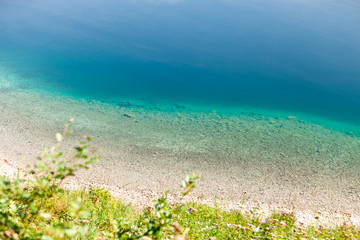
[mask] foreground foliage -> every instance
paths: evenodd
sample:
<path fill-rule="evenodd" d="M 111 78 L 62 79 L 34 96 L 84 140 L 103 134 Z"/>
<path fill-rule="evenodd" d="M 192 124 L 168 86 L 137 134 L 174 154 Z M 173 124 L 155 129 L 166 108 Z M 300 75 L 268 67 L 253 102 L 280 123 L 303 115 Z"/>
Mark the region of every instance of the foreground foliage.
<path fill-rule="evenodd" d="M 360 229 L 347 223 L 335 228 L 328 228 L 324 226 L 314 227 L 304 227 L 296 223 L 293 213 L 286 211 L 279 213 L 274 212 L 271 216 L 260 216 L 255 209 L 244 214 L 239 211 L 224 211 L 219 208 L 191 202 L 184 204 L 177 203 L 169 204 L 166 193 L 154 202 L 154 206 L 146 209 L 140 214 L 127 204 L 118 199 L 114 199 L 108 191 L 100 188 L 95 188 L 88 190 L 69 191 L 60 187 L 63 180 L 72 175 L 79 169 L 87 169 L 88 165 L 97 161 L 97 157 L 91 157 L 96 153 L 88 146 L 92 138 L 86 137 L 76 146 L 73 156 L 65 160 L 59 146 L 66 135 L 70 133 L 67 123 L 63 134 L 56 133 L 57 145 L 49 149 L 45 149 L 38 159 L 34 167 L 29 169 L 29 175 L 12 180 L 5 177 L 0 177 L 0 239 L 174 239 L 178 240 L 191 239 L 334 239 L 360 239 Z M 197 175 L 195 173 L 186 177 L 182 184 L 182 195 L 187 195 L 195 186 Z"/>

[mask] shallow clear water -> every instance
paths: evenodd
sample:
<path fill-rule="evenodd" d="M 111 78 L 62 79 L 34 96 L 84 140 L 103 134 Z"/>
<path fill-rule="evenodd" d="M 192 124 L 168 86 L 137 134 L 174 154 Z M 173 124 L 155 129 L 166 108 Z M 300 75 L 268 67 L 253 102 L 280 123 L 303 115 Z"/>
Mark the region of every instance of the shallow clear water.
<path fill-rule="evenodd" d="M 188 1 L 184 0 L 104 1 L 18 1 L 0 0 L 0 64 L 10 70 L 22 75 L 24 79 L 29 79 L 26 86 L 30 88 L 41 88 L 81 97 L 115 102 L 117 98 L 129 97 L 154 101 L 183 101 L 211 105 L 218 108 L 233 106 L 252 106 L 270 109 L 303 112 L 356 123 L 360 120 L 360 33 L 357 29 L 360 23 L 360 4 L 356 1 L 310 1 L 276 0 L 266 1 L 204 0 Z"/>

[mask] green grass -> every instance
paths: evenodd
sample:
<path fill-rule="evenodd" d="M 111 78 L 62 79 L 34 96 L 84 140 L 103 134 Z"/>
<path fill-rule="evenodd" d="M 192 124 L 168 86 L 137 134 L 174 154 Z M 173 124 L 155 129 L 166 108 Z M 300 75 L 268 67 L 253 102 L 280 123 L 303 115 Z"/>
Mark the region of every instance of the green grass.
<path fill-rule="evenodd" d="M 121 200 L 113 198 L 109 192 L 100 188 L 95 188 L 87 191 L 83 190 L 72 191 L 62 190 L 49 198 L 42 198 L 37 200 L 36 204 L 42 206 L 42 211 L 50 217 L 35 217 L 30 224 L 24 227 L 31 228 L 48 235 L 46 239 L 73 239 L 65 234 L 63 238 L 58 238 L 54 231 L 67 231 L 66 222 L 70 222 L 78 227 L 86 227 L 86 233 L 76 239 L 133 239 L 143 234 L 146 230 L 147 220 L 151 219 L 156 211 L 155 207 L 151 209 L 146 209 L 140 212 Z M 239 211 L 226 211 L 217 207 L 191 202 L 184 204 L 170 204 L 171 214 L 171 219 L 179 224 L 184 230 L 188 229 L 187 236 L 191 239 L 360 239 L 360 228 L 347 224 L 341 226 L 330 228 L 309 226 L 305 227 L 295 224 L 296 220 L 293 213 L 288 214 L 274 213 L 265 218 L 255 211 L 251 214 L 244 214 Z M 175 229 L 169 225 L 162 228 L 158 239 L 171 239 L 174 235 Z M 73 214 L 74 204 L 77 200 L 82 207 L 84 213 L 77 216 Z M 1 229 L 0 239 L 6 239 L 7 234 L 12 232 L 8 229 Z M 125 230 L 129 231 L 120 238 L 117 233 Z M 41 235 L 35 235 L 27 239 L 40 239 Z M 153 239 L 157 239 L 156 234 L 148 234 Z M 23 235 L 17 239 L 26 239 Z"/>
<path fill-rule="evenodd" d="M 81 190 L 71 191 L 63 190 L 50 198 L 43 198 L 38 200 L 37 204 L 43 206 L 43 211 L 51 216 L 51 220 L 46 225 L 50 226 L 52 222 L 55 223 L 59 223 L 71 221 L 79 225 L 86 225 L 88 229 L 86 236 L 89 239 L 93 239 L 101 234 L 106 233 L 106 235 L 113 234 L 114 230 L 114 225 L 126 219 L 129 221 L 135 221 L 137 218 L 137 213 L 132 207 L 118 199 L 112 198 L 109 192 L 100 188 L 94 188 L 87 191 L 85 190 Z M 83 211 L 82 217 L 72 216 L 73 207 L 72 204 L 77 201 L 78 201 L 82 207 Z M 46 230 L 46 227 L 38 230 L 42 231 Z M 41 219 L 36 220 L 41 222 Z"/>
<path fill-rule="evenodd" d="M 346 224 L 336 227 L 330 228 L 309 226 L 304 227 L 296 223 L 296 219 L 294 213 L 280 212 L 275 212 L 265 218 L 255 211 L 251 214 L 243 214 L 239 211 L 226 211 L 219 208 L 213 207 L 206 205 L 194 203 L 188 203 L 181 207 L 176 219 L 183 227 L 191 229 L 188 232 L 191 239 L 280 239 L 310 239 L 314 238 L 319 239 L 360 239 L 360 229 L 352 225 Z"/>

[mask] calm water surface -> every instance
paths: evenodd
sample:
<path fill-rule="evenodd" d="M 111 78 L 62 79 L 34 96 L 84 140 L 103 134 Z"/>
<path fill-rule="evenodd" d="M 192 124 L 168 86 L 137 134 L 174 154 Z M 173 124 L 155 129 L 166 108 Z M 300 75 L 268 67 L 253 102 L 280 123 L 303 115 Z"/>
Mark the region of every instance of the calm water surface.
<path fill-rule="evenodd" d="M 0 64 L 29 79 L 28 87 L 49 89 L 80 97 L 108 100 L 121 96 L 166 101 L 187 101 L 224 106 L 248 105 L 265 108 L 305 112 L 357 123 L 360 119 L 360 3 L 355 0 L 340 1 L 326 0 L 256 0 L 252 1 L 238 0 L 113 0 L 95 1 L 65 0 L 61 1 L 47 0 L 0 0 Z"/>

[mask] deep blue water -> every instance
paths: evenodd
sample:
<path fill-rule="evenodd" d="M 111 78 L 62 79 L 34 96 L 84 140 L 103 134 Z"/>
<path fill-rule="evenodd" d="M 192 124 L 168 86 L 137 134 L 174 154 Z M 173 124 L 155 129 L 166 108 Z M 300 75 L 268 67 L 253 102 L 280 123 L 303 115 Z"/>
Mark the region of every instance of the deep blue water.
<path fill-rule="evenodd" d="M 360 118 L 360 3 L 356 0 L 251 0 L 105 0 L 101 1 L 89 0 L 33 0 L 0 0 L 0 63 L 31 79 L 30 87 L 41 88 L 47 87 L 77 96 L 99 99 L 110 99 L 120 96 L 167 100 L 181 100 L 218 105 L 249 105 L 274 109 L 300 111 L 358 123 Z"/>

